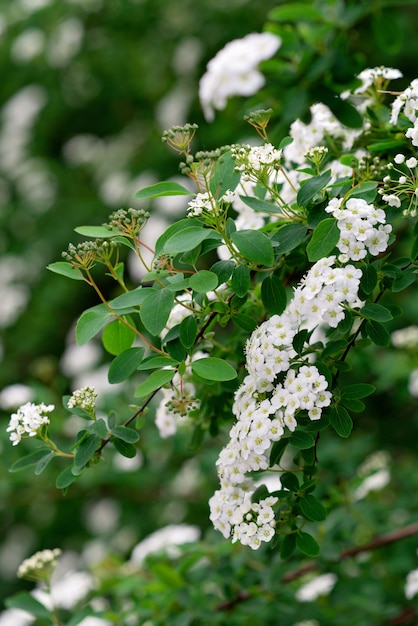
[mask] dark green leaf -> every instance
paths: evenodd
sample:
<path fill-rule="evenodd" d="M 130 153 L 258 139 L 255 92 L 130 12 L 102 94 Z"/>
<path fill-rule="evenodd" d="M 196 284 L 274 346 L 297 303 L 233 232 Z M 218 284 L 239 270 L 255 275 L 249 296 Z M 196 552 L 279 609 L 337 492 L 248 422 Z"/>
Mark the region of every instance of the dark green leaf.
<path fill-rule="evenodd" d="M 311 521 L 322 521 L 327 517 L 327 512 L 325 508 L 321 502 L 317 498 L 311 494 L 308 494 L 301 498 L 299 502 L 300 508 L 302 513 L 305 518 Z"/>
<path fill-rule="evenodd" d="M 373 291 L 377 284 L 378 277 L 377 272 L 375 268 L 372 264 L 367 264 L 362 267 L 362 277 L 360 283 L 362 289 L 366 295 L 370 295 Z"/>
<path fill-rule="evenodd" d="M 113 436 L 127 443 L 136 443 L 139 439 L 139 435 L 137 431 L 132 428 L 123 426 L 117 426 L 111 429 L 111 433 Z"/>
<path fill-rule="evenodd" d="M 248 196 L 240 196 L 240 198 L 244 203 L 256 212 L 260 212 L 277 215 L 277 214 L 281 214 L 281 210 L 279 206 L 267 201 L 258 199 L 254 197 Z"/>
<path fill-rule="evenodd" d="M 280 481 L 283 488 L 293 492 L 296 492 L 299 488 L 299 481 L 296 474 L 289 472 L 283 472 L 280 477 Z"/>
<path fill-rule="evenodd" d="M 313 177 L 309 179 L 304 182 L 299 191 L 297 195 L 297 202 L 300 207 L 306 207 L 309 203 L 317 194 L 320 191 L 328 184 L 331 179 L 331 170 L 328 170 L 322 174 L 318 176 Z"/>
<path fill-rule="evenodd" d="M 101 418 L 91 424 L 88 429 L 90 433 L 97 435 L 102 439 L 106 438 L 108 434 L 107 426 L 105 421 L 103 421 L 105 420 Z"/>
<path fill-rule="evenodd" d="M 210 193 L 219 200 L 229 190 L 234 191 L 240 181 L 241 175 L 239 172 L 235 171 L 235 163 L 229 151 L 220 156 L 216 163 L 213 174 L 210 181 Z"/>
<path fill-rule="evenodd" d="M 137 451 L 134 445 L 116 437 L 112 437 L 111 441 L 117 451 L 123 456 L 129 458 L 135 458 Z"/>
<path fill-rule="evenodd" d="M 174 301 L 174 294 L 170 291 L 164 288 L 151 293 L 144 301 L 140 310 L 140 318 L 146 329 L 152 335 L 156 336 L 164 329 L 170 314 Z"/>
<path fill-rule="evenodd" d="M 363 412 L 365 408 L 365 404 L 361 400 L 355 399 L 346 398 L 342 398 L 341 400 L 341 404 L 350 411 L 355 413 L 359 413 Z"/>
<path fill-rule="evenodd" d="M 250 287 L 250 268 L 246 265 L 238 265 L 233 272 L 231 280 L 231 287 L 235 294 L 239 297 L 244 297 L 247 293 Z"/>
<path fill-rule="evenodd" d="M 278 277 L 272 274 L 264 279 L 261 285 L 261 296 L 263 304 L 268 313 L 272 315 L 276 314 L 281 315 L 287 306 L 287 294 L 282 282 Z"/>
<path fill-rule="evenodd" d="M 12 465 L 9 470 L 11 472 L 15 472 L 23 470 L 29 467 L 37 465 L 45 456 L 49 454 L 49 449 L 45 447 L 37 450 L 19 459 L 14 463 Z"/>
<path fill-rule="evenodd" d="M 189 218 L 184 218 L 186 219 L 179 220 L 169 226 L 164 232 L 158 239 L 155 246 L 155 257 L 159 256 L 163 253 L 165 245 L 170 238 L 174 235 L 181 232 L 183 230 L 190 228 L 191 226 L 195 226 L 201 229 L 200 223 L 193 219 Z"/>
<path fill-rule="evenodd" d="M 369 203 L 374 201 L 377 193 L 377 183 L 370 181 L 365 181 L 358 187 L 354 188 L 350 194 L 350 197 L 356 198 L 360 198 L 364 200 Z"/>
<path fill-rule="evenodd" d="M 120 295 L 112 300 L 109 301 L 109 305 L 116 311 L 122 310 L 127 308 L 131 308 L 142 304 L 147 297 L 152 293 L 156 291 L 154 288 L 148 287 L 149 288 L 138 287 L 138 288 Z"/>
<path fill-rule="evenodd" d="M 226 282 L 230 277 L 235 267 L 236 267 L 234 262 L 230 260 L 223 261 L 219 261 L 213 264 L 210 271 L 216 274 L 218 278 L 218 283 L 221 284 Z"/>
<path fill-rule="evenodd" d="M 330 415 L 330 422 L 332 426 L 339 436 L 346 438 L 350 435 L 353 427 L 353 423 L 350 416 L 344 407 L 338 405 L 331 408 L 329 413 Z"/>
<path fill-rule="evenodd" d="M 186 349 L 192 348 L 195 342 L 197 334 L 197 323 L 195 317 L 191 315 L 184 318 L 180 324 L 180 332 L 179 337 L 182 344 Z"/>
<path fill-rule="evenodd" d="M 202 358 L 192 362 L 191 369 L 192 367 L 192 372 L 201 378 L 212 381 L 227 381 L 235 379 L 237 375 L 236 370 L 227 362 L 222 359 L 215 357 L 209 357 L 207 358 Z"/>
<path fill-rule="evenodd" d="M 283 438 L 273 443 L 270 454 L 270 460 L 269 464 L 271 468 L 273 466 L 279 462 L 288 444 L 288 439 Z"/>
<path fill-rule="evenodd" d="M 306 249 L 309 261 L 315 262 L 321 259 L 321 258 L 329 256 L 339 241 L 340 233 L 337 225 L 337 221 L 333 218 L 326 218 L 320 222 L 313 232 L 312 237 L 307 246 Z"/>
<path fill-rule="evenodd" d="M 77 477 L 73 473 L 73 467 L 74 466 L 70 465 L 61 472 L 57 477 L 55 485 L 57 489 L 65 490 L 75 481 Z"/>
<path fill-rule="evenodd" d="M 271 266 L 274 261 L 274 256 L 272 244 L 269 238 L 263 233 L 257 230 L 251 230 L 240 230 L 231 234 L 231 240 L 243 257 L 249 261 L 258 265 Z"/>
<path fill-rule="evenodd" d="M 108 372 L 108 377 L 109 383 L 114 384 L 122 382 L 131 376 L 138 367 L 142 360 L 145 352 L 145 349 L 141 347 L 133 347 L 121 352 L 111 363 Z"/>
<path fill-rule="evenodd" d="M 74 463 L 74 468 L 81 469 L 87 465 L 87 464 L 94 455 L 96 450 L 100 443 L 101 439 L 97 434 L 92 434 L 85 437 L 80 444 L 75 454 Z"/>
<path fill-rule="evenodd" d="M 56 453 L 52 450 L 51 450 L 41 459 L 38 462 L 35 467 L 34 471 L 35 475 L 40 475 L 46 468 L 50 461 L 54 458 L 55 454 Z"/>
<path fill-rule="evenodd" d="M 300 355 L 302 354 L 305 348 L 305 343 L 307 343 L 309 339 L 309 336 L 310 332 L 306 329 L 304 329 L 295 334 L 292 342 L 292 346 L 299 356 Z"/>
<path fill-rule="evenodd" d="M 301 531 L 296 535 L 296 546 L 300 552 L 309 557 L 315 558 L 319 555 L 320 551 L 320 547 L 314 537 L 308 533 Z"/>
<path fill-rule="evenodd" d="M 364 307 L 362 307 L 361 311 L 361 315 L 368 319 L 373 320 L 379 322 L 383 322 L 392 321 L 393 317 L 389 309 L 379 304 L 375 303 L 366 303 Z"/>
<path fill-rule="evenodd" d="M 239 312 L 237 313 L 232 313 L 231 318 L 234 323 L 241 328 L 248 332 L 253 332 L 258 325 L 257 320 L 253 317 L 245 313 Z"/>
<path fill-rule="evenodd" d="M 289 558 L 293 553 L 296 547 L 296 533 L 290 533 L 292 534 L 285 535 L 281 544 L 280 549 L 280 557 L 284 560 Z"/>
<path fill-rule="evenodd" d="M 390 335 L 388 331 L 381 323 L 374 321 L 367 321 L 365 327 L 368 336 L 376 345 L 384 347 L 390 345 Z"/>
<path fill-rule="evenodd" d="M 366 397 L 372 395 L 376 391 L 376 387 L 370 384 L 365 383 L 347 384 L 341 391 L 341 395 L 343 398 L 358 399 Z"/>
<path fill-rule="evenodd" d="M 417 280 L 417 275 L 414 269 L 411 269 L 404 271 L 400 277 L 395 279 L 392 285 L 392 292 L 398 292 L 404 290 L 412 284 Z"/>
<path fill-rule="evenodd" d="M 279 244 L 278 251 L 280 255 L 288 253 L 296 248 L 305 240 L 307 232 L 307 228 L 300 224 L 285 224 L 272 236 L 272 240 Z"/>
<path fill-rule="evenodd" d="M 166 181 L 162 182 L 159 182 L 151 186 L 144 188 L 136 193 L 134 197 L 141 200 L 146 199 L 164 196 L 189 195 L 192 195 L 192 192 L 175 182 L 171 181 Z"/>
<path fill-rule="evenodd" d="M 288 442 L 299 450 L 311 448 L 314 444 L 314 438 L 312 434 L 308 432 L 297 430 L 295 430 L 289 438 Z"/>

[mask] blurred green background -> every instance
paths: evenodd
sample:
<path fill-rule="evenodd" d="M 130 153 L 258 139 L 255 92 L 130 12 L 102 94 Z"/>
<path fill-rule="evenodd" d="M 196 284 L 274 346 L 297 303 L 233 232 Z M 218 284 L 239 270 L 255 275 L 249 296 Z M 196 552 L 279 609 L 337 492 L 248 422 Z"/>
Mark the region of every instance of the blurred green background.
<path fill-rule="evenodd" d="M 201 0 L 110 0 L 0 0 L 0 390 L 1 428 L 0 501 L 0 601 L 24 584 L 14 578 L 20 561 L 37 549 L 56 546 L 82 554 L 88 562 L 110 550 L 125 557 L 139 540 L 164 524 L 186 522 L 208 529 L 207 499 L 217 484 L 214 464 L 221 442 L 208 443 L 197 459 L 181 436 L 160 442 L 151 418 L 143 430 L 143 455 L 130 463 L 111 458 L 78 481 L 65 498 L 54 487 L 55 468 L 36 478 L 28 473 L 10 474 L 8 468 L 21 452 L 10 445 L 5 430 L 12 405 L 30 389 L 34 400 L 59 404 L 61 395 L 85 381 L 107 391 L 102 366 L 107 361 L 98 343 L 79 351 L 74 347 L 73 324 L 80 312 L 98 302 L 87 286 L 49 273 L 45 266 L 59 259 L 69 242 L 79 242 L 73 228 L 83 224 L 101 224 L 115 208 L 135 206 L 134 193 L 143 186 L 178 175 L 177 159 L 160 140 L 164 128 L 189 121 L 200 124 L 196 149 L 209 149 L 241 140 L 251 133 L 242 116 L 256 103 L 274 106 L 277 135 L 283 134 L 295 115 L 306 115 L 308 106 L 324 92 L 342 90 L 362 68 L 384 65 L 400 68 L 404 75 L 403 86 L 416 76 L 418 10 L 414 2 L 344 2 L 324 0 L 313 3 L 325 20 L 278 20 L 270 10 L 298 3 L 269 0 Z M 236 98 L 210 125 L 205 122 L 198 101 L 198 82 L 208 62 L 226 42 L 260 30 L 266 25 L 293 45 L 293 53 L 274 66 L 262 94 L 245 102 Z M 402 399 L 411 417 L 410 427 L 417 427 L 416 406 L 406 393 L 407 376 L 417 355 L 392 356 L 377 370 L 382 400 L 393 410 Z M 375 404 L 364 427 L 375 439 L 360 442 L 349 463 L 353 469 L 378 441 L 384 447 L 391 437 L 379 424 L 382 405 Z M 150 240 L 185 209 L 177 203 L 156 203 L 151 207 Z M 128 417 L 129 388 L 102 401 Z M 408 468 L 412 466 L 410 436 L 402 432 L 396 442 Z M 416 299 L 407 303 L 411 324 L 416 312 Z M 360 376 L 367 376 L 367 361 L 356 364 Z M 66 422 L 64 431 L 73 435 L 76 426 Z M 24 390 L 9 385 L 24 384 Z M 132 267 L 132 281 L 138 280 Z"/>

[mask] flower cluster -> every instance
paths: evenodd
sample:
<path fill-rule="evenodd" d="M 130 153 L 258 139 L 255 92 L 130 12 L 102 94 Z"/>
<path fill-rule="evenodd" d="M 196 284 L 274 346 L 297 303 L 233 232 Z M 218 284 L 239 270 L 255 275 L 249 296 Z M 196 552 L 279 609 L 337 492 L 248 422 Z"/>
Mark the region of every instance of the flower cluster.
<path fill-rule="evenodd" d="M 418 120 L 417 116 L 418 106 L 418 79 L 414 79 L 408 87 L 396 98 L 392 104 L 392 111 L 390 120 L 392 124 L 396 124 L 400 113 L 402 113 L 412 122 L 413 126 L 406 131 L 406 137 L 409 138 L 414 146 L 418 146 Z"/>
<path fill-rule="evenodd" d="M 241 39 L 231 41 L 213 57 L 207 66 L 207 71 L 200 80 L 199 89 L 200 100 L 206 119 L 211 122 L 214 118 L 214 109 L 221 110 L 225 108 L 228 98 L 235 95 L 249 96 L 257 92 L 264 84 L 265 80 L 263 75 L 257 68 L 261 61 L 271 58 L 279 48 L 281 44 L 281 38 L 271 32 L 249 34 Z"/>
<path fill-rule="evenodd" d="M 349 198 L 343 208 L 342 199 L 336 198 L 331 200 L 325 210 L 336 218 L 340 234 L 338 245 L 340 252 L 339 260 L 343 262 L 361 260 L 369 253 L 374 256 L 386 250 L 390 233 L 392 229 L 391 225 L 386 224 L 386 216 L 384 211 L 376 208 L 361 198 Z"/>
<path fill-rule="evenodd" d="M 282 150 L 278 150 L 270 143 L 263 144 L 265 145 L 252 147 L 248 145 L 235 146 L 231 150 L 232 157 L 236 163 L 236 170 L 242 173 L 242 181 L 252 181 L 256 183 L 263 179 L 267 179 L 274 174 L 281 164 L 282 158 Z"/>
<path fill-rule="evenodd" d="M 58 559 L 61 554 L 61 550 L 57 548 L 52 550 L 48 549 L 37 552 L 29 558 L 23 561 L 19 567 L 16 575 L 20 578 L 37 582 L 45 581 L 49 580 L 56 566 Z"/>
<path fill-rule="evenodd" d="M 68 401 L 67 405 L 69 409 L 78 408 L 86 411 L 90 413 L 94 412 L 96 404 L 97 393 L 93 387 L 87 386 L 73 392 L 73 393 Z"/>
<path fill-rule="evenodd" d="M 418 197 L 418 184 L 417 171 L 418 161 L 414 156 L 407 158 L 402 152 L 395 155 L 393 163 L 389 163 L 387 167 L 390 173 L 383 178 L 384 187 L 379 190 L 383 201 L 392 207 L 400 208 L 404 199 L 409 200 L 407 208 L 403 208 L 403 215 L 408 216 L 415 217 L 417 213 Z"/>
<path fill-rule="evenodd" d="M 37 405 L 31 402 L 27 402 L 18 409 L 17 412 L 12 414 L 10 420 L 9 425 L 6 431 L 11 433 L 10 438 L 14 446 L 18 444 L 22 438 L 28 437 L 33 437 L 37 435 L 42 427 L 50 423 L 49 417 L 45 414 L 53 411 L 55 407 L 52 405 L 46 405 L 43 403 Z"/>

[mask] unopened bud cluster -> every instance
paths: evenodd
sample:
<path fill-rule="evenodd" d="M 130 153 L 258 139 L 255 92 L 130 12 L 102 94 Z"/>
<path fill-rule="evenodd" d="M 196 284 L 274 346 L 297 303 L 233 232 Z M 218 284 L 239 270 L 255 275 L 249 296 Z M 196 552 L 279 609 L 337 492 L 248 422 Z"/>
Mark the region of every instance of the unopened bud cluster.
<path fill-rule="evenodd" d="M 129 208 L 128 210 L 120 209 L 114 212 L 109 216 L 109 220 L 107 224 L 105 224 L 109 229 L 122 231 L 123 235 L 124 234 L 135 238 L 145 225 L 149 217 L 149 212 L 142 209 Z"/>
<path fill-rule="evenodd" d="M 23 561 L 19 567 L 17 572 L 17 576 L 24 579 L 39 582 L 48 581 L 50 578 L 56 566 L 58 559 L 61 554 L 61 550 L 57 548 L 52 550 L 48 549 L 37 552 L 29 558 Z"/>
<path fill-rule="evenodd" d="M 163 132 L 162 141 L 164 142 L 175 151 L 181 153 L 186 154 L 190 154 L 191 143 L 199 125 L 188 123 L 183 126 L 174 126 Z"/>
<path fill-rule="evenodd" d="M 76 408 L 85 410 L 89 412 L 93 412 L 95 408 L 96 404 L 97 393 L 94 388 L 87 386 L 74 391 L 67 404 L 69 409 Z"/>

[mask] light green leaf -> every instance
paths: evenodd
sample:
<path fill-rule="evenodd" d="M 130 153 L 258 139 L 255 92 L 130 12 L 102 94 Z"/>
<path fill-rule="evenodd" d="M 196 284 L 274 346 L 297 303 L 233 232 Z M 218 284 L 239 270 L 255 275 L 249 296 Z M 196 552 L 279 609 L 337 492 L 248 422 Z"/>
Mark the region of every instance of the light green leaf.
<path fill-rule="evenodd" d="M 117 355 L 131 347 L 136 337 L 136 333 L 132 329 L 127 327 L 121 320 L 117 319 L 107 325 L 104 329 L 102 335 L 102 343 L 107 352 L 113 355 Z M 133 324 L 132 319 L 126 318 L 129 323 Z"/>
<path fill-rule="evenodd" d="M 159 369 L 172 366 L 177 366 L 179 362 L 168 356 L 160 355 L 156 354 L 152 354 L 141 362 L 137 369 L 140 371 Z"/>
<path fill-rule="evenodd" d="M 41 603 L 37 600 L 29 593 L 25 591 L 21 591 L 10 597 L 5 600 L 6 607 L 10 609 L 19 609 L 27 612 L 39 619 L 53 620 L 50 611 Z"/>
<path fill-rule="evenodd" d="M 86 237 L 89 237 L 97 239 L 110 238 L 120 235 L 120 233 L 111 230 L 105 226 L 81 226 L 74 229 L 77 233 L 82 235 Z"/>
<path fill-rule="evenodd" d="M 162 254 L 164 250 L 164 246 L 171 237 L 185 229 L 195 226 L 201 228 L 200 224 L 195 220 L 191 218 L 184 218 L 186 219 L 179 220 L 169 226 L 164 232 L 158 239 L 155 246 L 155 256 L 156 258 Z"/>
<path fill-rule="evenodd" d="M 201 378 L 213 381 L 226 381 L 231 380 L 237 377 L 237 372 L 231 365 L 222 359 L 215 357 L 209 357 L 207 358 L 202 358 L 192 362 L 192 372 Z"/>
<path fill-rule="evenodd" d="M 191 195 L 193 193 L 181 185 L 173 181 L 164 181 L 155 184 L 151 186 L 146 187 L 136 193 L 134 197 L 140 200 L 164 196 Z"/>
<path fill-rule="evenodd" d="M 260 265 L 269 266 L 273 264 L 274 260 L 274 256 L 273 247 L 270 239 L 263 233 L 259 231 L 246 229 L 248 230 L 241 230 L 231 233 L 231 240 L 243 257 L 249 261 Z"/>
<path fill-rule="evenodd" d="M 136 389 L 134 395 L 137 397 L 144 397 L 148 395 L 166 384 L 171 381 L 175 373 L 175 369 L 171 369 L 167 370 L 163 370 L 153 371 L 144 382 L 139 385 Z"/>
<path fill-rule="evenodd" d="M 39 475 L 45 470 L 50 461 L 54 458 L 55 454 L 56 453 L 52 450 L 51 450 L 41 458 L 38 462 L 35 467 L 34 473 L 38 476 Z"/>
<path fill-rule="evenodd" d="M 151 287 L 142 288 L 144 287 L 139 287 L 131 291 L 124 293 L 109 301 L 111 308 L 118 312 L 121 310 L 126 309 L 137 306 L 142 304 L 148 295 L 156 291 Z"/>
<path fill-rule="evenodd" d="M 114 384 L 120 383 L 130 377 L 139 366 L 143 358 L 145 351 L 144 347 L 133 347 L 126 350 L 117 355 L 110 365 L 108 373 L 108 377 L 109 383 Z"/>
<path fill-rule="evenodd" d="M 64 262 L 55 262 L 48 265 L 47 269 L 55 273 L 66 277 L 75 280 L 84 280 L 84 279 L 80 271 L 74 267 L 71 263 L 62 261 Z"/>
<path fill-rule="evenodd" d="M 282 6 L 276 7 L 270 11 L 268 15 L 269 19 L 282 22 L 299 22 L 305 20 L 311 22 L 313 21 L 324 22 L 326 17 L 317 9 L 305 3 L 298 2 L 294 3 L 292 3 Z"/>
<path fill-rule="evenodd" d="M 74 463 L 74 467 L 76 470 L 80 470 L 85 467 L 90 460 L 93 456 L 100 443 L 101 439 L 97 434 L 91 434 L 86 436 L 80 444 L 75 454 Z"/>
<path fill-rule="evenodd" d="M 324 257 L 327 257 L 333 251 L 339 240 L 340 232 L 337 225 L 337 221 L 333 218 L 328 218 L 321 221 L 316 227 L 313 232 L 312 237 L 306 248 L 309 261 L 315 262 Z"/>
<path fill-rule="evenodd" d="M 220 156 L 216 163 L 213 174 L 210 181 L 210 190 L 213 196 L 219 199 L 229 190 L 234 191 L 240 181 L 241 175 L 240 173 L 235 171 L 235 163 L 229 151 Z"/>
<path fill-rule="evenodd" d="M 261 212 L 276 215 L 281 213 L 280 207 L 270 202 L 265 201 L 255 197 L 247 196 L 240 196 L 240 199 L 248 206 L 252 209 L 257 212 Z"/>
<path fill-rule="evenodd" d="M 139 435 L 137 431 L 132 428 L 123 426 L 116 426 L 111 430 L 111 434 L 117 438 L 127 443 L 136 443 L 139 439 Z"/>
<path fill-rule="evenodd" d="M 140 318 L 146 329 L 151 335 L 156 336 L 162 331 L 166 324 L 170 314 L 174 301 L 174 294 L 170 291 L 164 288 L 151 293 L 144 301 L 140 310 Z"/>
<path fill-rule="evenodd" d="M 45 456 L 49 454 L 49 449 L 45 447 L 34 452 L 33 452 L 19 459 L 13 463 L 9 470 L 11 472 L 15 472 L 23 470 L 29 467 L 37 465 Z"/>
<path fill-rule="evenodd" d="M 210 236 L 214 236 L 215 233 L 209 229 L 205 229 L 201 227 L 189 226 L 189 227 L 181 230 L 168 239 L 164 246 L 164 251 L 168 254 L 176 254 L 192 250 Z"/>
<path fill-rule="evenodd" d="M 113 315 L 108 311 L 104 304 L 101 304 L 84 311 L 78 320 L 76 327 L 76 341 L 77 345 L 84 345 L 98 333 L 113 319 Z"/>
<path fill-rule="evenodd" d="M 218 278 L 216 274 L 210 271 L 206 270 L 200 270 L 191 276 L 189 280 L 189 284 L 192 289 L 198 293 L 206 293 L 215 289 L 218 285 Z"/>

